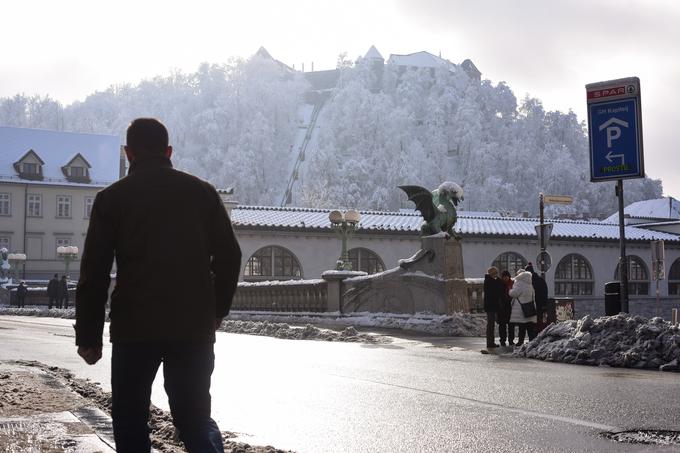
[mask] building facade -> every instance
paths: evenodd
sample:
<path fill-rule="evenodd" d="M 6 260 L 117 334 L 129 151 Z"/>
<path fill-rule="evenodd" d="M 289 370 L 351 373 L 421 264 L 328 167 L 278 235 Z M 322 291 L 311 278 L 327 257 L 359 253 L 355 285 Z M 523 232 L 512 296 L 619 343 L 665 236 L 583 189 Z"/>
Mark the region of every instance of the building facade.
<path fill-rule="evenodd" d="M 244 264 L 241 280 L 248 281 L 299 279 L 318 279 L 324 271 L 334 268 L 340 256 L 340 237 L 333 231 L 328 216 L 331 210 L 242 206 L 231 209 L 232 221 L 243 251 Z M 603 301 L 605 283 L 618 279 L 619 244 L 617 224 L 591 221 L 551 220 L 555 227 L 547 249 L 552 259 L 552 266 L 545 275 L 551 296 L 573 298 L 590 311 L 597 312 Z M 465 278 L 480 278 L 491 264 L 514 273 L 536 259 L 539 249 L 535 227 L 537 219 L 509 217 L 492 214 L 460 212 L 456 231 L 461 235 Z M 362 212 L 359 227 L 349 241 L 350 257 L 354 269 L 372 273 L 397 267 L 400 259 L 409 258 L 419 250 L 421 216 L 417 213 Z M 667 278 L 659 282 L 659 295 L 665 305 L 680 306 L 680 235 L 631 225 L 626 227 L 629 284 L 631 298 L 648 305 L 655 303 L 657 282 L 652 274 L 651 241 L 663 240 L 665 244 Z"/>
<path fill-rule="evenodd" d="M 65 273 L 65 263 L 57 254 L 57 246 L 76 246 L 82 251 L 93 201 L 98 191 L 120 178 L 125 172 L 125 161 L 122 155 L 120 140 L 117 136 L 82 134 L 54 131 L 6 127 L 0 127 L 0 247 L 12 252 L 26 253 L 27 260 L 19 276 L 26 278 L 46 278 L 55 273 Z M 79 272 L 75 264 L 69 272 L 75 278 Z"/>

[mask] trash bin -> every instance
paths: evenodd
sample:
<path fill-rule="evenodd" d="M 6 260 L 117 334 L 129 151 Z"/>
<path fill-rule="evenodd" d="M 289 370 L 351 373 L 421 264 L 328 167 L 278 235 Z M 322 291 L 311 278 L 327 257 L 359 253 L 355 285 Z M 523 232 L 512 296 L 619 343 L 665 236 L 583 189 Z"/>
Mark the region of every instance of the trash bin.
<path fill-rule="evenodd" d="M 605 316 L 611 316 L 616 315 L 621 312 L 621 289 L 619 281 L 613 281 L 605 284 Z"/>

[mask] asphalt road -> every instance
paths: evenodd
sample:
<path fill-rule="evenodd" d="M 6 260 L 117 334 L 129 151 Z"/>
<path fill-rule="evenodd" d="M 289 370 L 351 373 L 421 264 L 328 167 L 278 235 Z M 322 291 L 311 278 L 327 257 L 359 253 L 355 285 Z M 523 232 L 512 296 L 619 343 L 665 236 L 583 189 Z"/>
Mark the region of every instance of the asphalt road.
<path fill-rule="evenodd" d="M 222 429 L 240 433 L 242 441 L 303 452 L 662 452 L 680 451 L 680 447 L 667 447 L 620 444 L 599 437 L 600 431 L 644 428 L 680 430 L 680 375 L 672 373 L 555 364 L 479 353 L 484 339 L 446 339 L 427 337 L 397 338 L 388 346 L 289 340 L 219 333 L 216 348 L 217 363 L 213 378 L 213 415 Z M 74 353 L 72 320 L 1 316 L 0 321 L 0 360 L 15 359 L 34 360 L 72 370 L 78 376 L 95 380 L 108 390 L 110 347 L 107 343 L 103 360 L 94 366 L 86 366 Z M 160 373 L 154 385 L 153 400 L 157 406 L 167 408 Z"/>

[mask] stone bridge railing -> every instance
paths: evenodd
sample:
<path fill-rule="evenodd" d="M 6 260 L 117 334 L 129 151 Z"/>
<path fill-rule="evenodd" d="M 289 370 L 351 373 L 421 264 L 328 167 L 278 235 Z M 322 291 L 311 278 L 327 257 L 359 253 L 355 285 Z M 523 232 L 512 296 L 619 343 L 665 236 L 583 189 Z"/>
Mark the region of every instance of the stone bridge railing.
<path fill-rule="evenodd" d="M 323 312 L 328 311 L 328 288 L 327 281 L 319 279 L 312 280 L 298 280 L 253 282 L 240 282 L 232 304 L 232 309 L 236 310 L 259 311 L 313 312 Z"/>

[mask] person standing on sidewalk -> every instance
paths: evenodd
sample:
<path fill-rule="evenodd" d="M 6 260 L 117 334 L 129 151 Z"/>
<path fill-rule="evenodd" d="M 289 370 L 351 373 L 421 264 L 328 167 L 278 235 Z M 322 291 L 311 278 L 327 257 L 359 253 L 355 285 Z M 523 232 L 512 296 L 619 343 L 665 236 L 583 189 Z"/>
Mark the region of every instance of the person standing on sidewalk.
<path fill-rule="evenodd" d="M 546 325 L 544 321 L 544 314 L 546 313 L 548 302 L 548 287 L 545 279 L 535 272 L 532 263 L 530 263 L 525 267 L 525 271 L 530 272 L 532 276 L 532 283 L 535 293 L 535 301 L 537 313 L 536 334 L 538 334 Z"/>
<path fill-rule="evenodd" d="M 97 363 L 102 353 L 102 337 L 113 256 L 117 262 L 117 281 L 111 298 L 110 335 L 112 346 L 111 377 L 114 438 L 118 452 L 150 452 L 150 444 L 148 423 L 151 387 L 159 366 L 163 363 L 164 383 L 174 423 L 188 452 L 223 452 L 223 442 L 218 426 L 211 417 L 210 381 L 214 366 L 215 332 L 230 309 L 241 265 L 241 251 L 222 201 L 214 187 L 199 178 L 173 169 L 167 129 L 156 119 L 140 118 L 133 121 L 127 130 L 126 155 L 131 165 L 127 176 L 98 193 L 94 202 L 83 254 L 76 296 L 76 343 L 79 355 L 89 364 Z"/>
<path fill-rule="evenodd" d="M 57 308 L 61 309 L 64 308 L 68 308 L 68 283 L 66 275 L 62 275 L 60 282 L 59 280 L 57 299 Z"/>
<path fill-rule="evenodd" d="M 524 342 L 527 333 L 530 341 L 534 339 L 536 335 L 535 328 L 537 318 L 536 315 L 530 316 L 525 316 L 521 304 L 535 304 L 535 299 L 531 273 L 527 271 L 520 271 L 514 280 L 513 287 L 509 290 L 509 294 L 512 298 L 511 305 L 511 313 L 510 322 L 519 326 L 517 346 L 521 346 Z"/>
<path fill-rule="evenodd" d="M 487 271 L 484 282 L 484 310 L 487 316 L 486 333 L 486 348 L 495 348 L 499 346 L 495 341 L 495 330 L 496 316 L 500 307 L 502 295 L 504 291 L 502 283 L 498 277 L 498 269 L 492 265 Z"/>
<path fill-rule="evenodd" d="M 47 290 L 48 300 L 48 309 L 51 309 L 57 302 L 59 290 L 59 283 L 58 274 L 54 274 L 53 278 L 48 282 Z"/>
<path fill-rule="evenodd" d="M 510 323 L 511 309 L 511 302 L 512 298 L 509 295 L 509 291 L 512 287 L 513 283 L 510 272 L 504 269 L 501 273 L 501 281 L 503 285 L 503 294 L 501 298 L 497 319 L 500 341 L 500 346 L 506 346 L 506 338 L 508 346 L 513 346 L 514 338 L 514 325 Z"/>
<path fill-rule="evenodd" d="M 28 293 L 27 287 L 25 286 L 25 282 L 22 280 L 17 288 L 17 302 L 18 308 L 24 308 L 25 302 L 26 297 Z"/>

